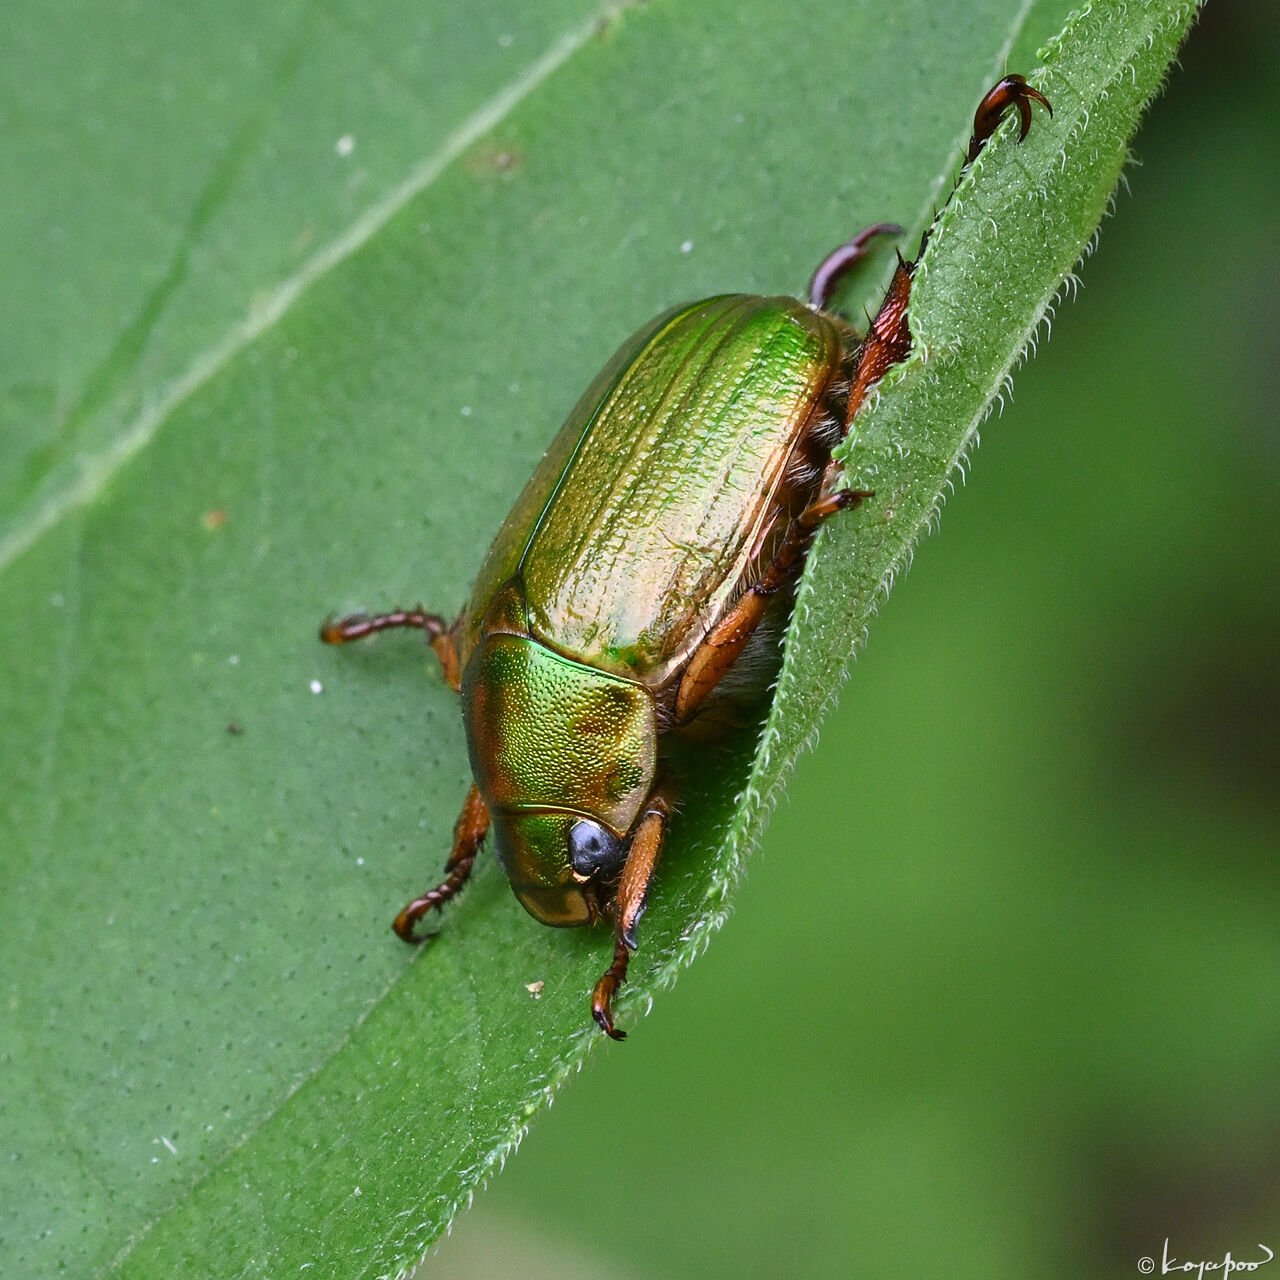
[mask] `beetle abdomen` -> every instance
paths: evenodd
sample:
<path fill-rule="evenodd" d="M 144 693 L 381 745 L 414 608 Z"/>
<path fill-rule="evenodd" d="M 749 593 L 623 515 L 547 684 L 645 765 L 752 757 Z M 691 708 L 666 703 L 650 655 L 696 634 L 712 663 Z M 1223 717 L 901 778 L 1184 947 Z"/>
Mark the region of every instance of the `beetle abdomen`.
<path fill-rule="evenodd" d="M 532 632 L 563 652 L 657 686 L 665 682 L 740 591 L 764 532 L 775 516 L 787 469 L 842 365 L 842 339 L 830 320 L 793 299 L 735 295 L 711 299 L 680 310 L 657 329 L 592 405 L 581 403 L 548 454 L 562 460 L 557 481 L 530 528 L 518 566 Z"/>

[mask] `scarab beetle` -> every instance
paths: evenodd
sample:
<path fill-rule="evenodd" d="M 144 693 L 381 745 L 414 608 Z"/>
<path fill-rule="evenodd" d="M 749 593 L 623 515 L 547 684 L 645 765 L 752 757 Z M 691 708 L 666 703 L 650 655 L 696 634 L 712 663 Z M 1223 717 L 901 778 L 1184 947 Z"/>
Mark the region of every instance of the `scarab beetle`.
<path fill-rule="evenodd" d="M 913 265 L 900 259 L 884 301 L 864 338 L 828 309 L 837 280 L 865 254 L 870 238 L 901 229 L 879 223 L 828 255 L 812 278 L 807 300 L 725 294 L 661 314 L 625 343 L 580 399 L 498 532 L 461 615 L 452 623 L 419 609 L 326 622 L 320 638 L 338 644 L 399 626 L 424 630 L 451 686 L 460 692 L 473 779 L 455 829 L 444 881 L 402 909 L 392 927 L 409 942 L 420 919 L 460 891 L 491 825 L 496 854 L 523 906 L 545 924 L 571 927 L 611 918 L 615 933 L 614 959 L 592 992 L 591 1011 L 600 1028 L 618 1040 L 610 1002 L 625 977 L 674 800 L 662 742 L 694 724 L 771 609 L 786 608 L 791 586 L 820 523 L 872 494 L 840 487 L 842 468 L 830 457 L 875 383 L 911 349 L 906 317 Z M 970 164 L 1011 108 L 1020 113 L 1020 141 L 1030 128 L 1032 102 L 1050 103 L 1019 76 L 1006 76 L 980 103 L 965 164 Z"/>

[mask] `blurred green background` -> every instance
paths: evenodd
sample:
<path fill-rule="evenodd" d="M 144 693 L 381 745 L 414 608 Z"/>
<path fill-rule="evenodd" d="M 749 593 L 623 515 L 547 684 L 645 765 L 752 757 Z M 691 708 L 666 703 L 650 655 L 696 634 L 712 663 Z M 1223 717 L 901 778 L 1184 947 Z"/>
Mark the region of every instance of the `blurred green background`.
<path fill-rule="evenodd" d="M 816 752 L 803 760 L 723 933 L 624 1045 L 596 1055 L 422 1270 L 428 1277 L 1135 1276 L 1166 1239 L 1179 1260 L 1259 1259 L 1259 1240 L 1280 1252 L 1280 429 L 1278 32 L 1272 4 L 1212 1 L 1134 149 L 1138 158 L 1074 303 L 1060 307 L 1050 344 L 1016 377 L 1016 404 L 986 424 L 973 475 L 886 605 Z"/>

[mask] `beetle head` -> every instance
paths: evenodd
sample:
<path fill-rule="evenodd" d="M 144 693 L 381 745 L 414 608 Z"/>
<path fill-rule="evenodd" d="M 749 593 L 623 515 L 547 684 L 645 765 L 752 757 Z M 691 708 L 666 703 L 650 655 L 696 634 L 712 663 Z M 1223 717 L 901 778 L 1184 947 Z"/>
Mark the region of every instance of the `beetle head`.
<path fill-rule="evenodd" d="M 519 901 L 541 923 L 556 926 L 577 926 L 600 919 L 626 857 L 629 841 L 597 822 L 576 812 L 547 811 L 495 814 L 494 819 L 495 850 Z"/>
<path fill-rule="evenodd" d="M 657 727 L 653 696 L 641 684 L 563 657 L 530 637 L 501 633 L 487 636 L 468 663 L 462 681 L 463 710 L 474 777 L 492 817 L 496 851 L 519 900 L 538 919 L 551 925 L 579 925 L 598 918 L 625 859 L 627 835 L 654 785 Z"/>

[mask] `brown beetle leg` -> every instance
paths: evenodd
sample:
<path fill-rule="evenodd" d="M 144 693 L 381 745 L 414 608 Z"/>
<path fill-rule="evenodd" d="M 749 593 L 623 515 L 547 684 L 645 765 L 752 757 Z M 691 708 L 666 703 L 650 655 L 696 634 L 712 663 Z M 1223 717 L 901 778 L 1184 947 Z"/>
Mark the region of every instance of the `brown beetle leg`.
<path fill-rule="evenodd" d="M 817 267 L 810 281 L 808 292 L 808 304 L 816 310 L 826 311 L 831 298 L 840 281 L 868 252 L 867 246 L 872 239 L 880 235 L 900 236 L 905 234 L 903 227 L 889 223 L 879 223 L 867 227 L 851 239 L 828 254 Z"/>
<path fill-rule="evenodd" d="M 1020 118 L 1019 143 L 1028 135 L 1032 120 L 1032 102 L 1039 103 L 1052 115 L 1052 108 L 1047 98 L 1019 75 L 1012 74 L 1004 77 L 984 95 L 975 112 L 973 130 L 961 173 L 971 165 L 1011 110 L 1017 110 Z M 866 256 L 868 243 L 877 235 L 903 235 L 903 229 L 895 224 L 879 223 L 868 227 L 827 255 L 818 266 L 809 284 L 808 299 L 810 307 L 825 311 L 838 284 L 845 274 Z"/>
<path fill-rule="evenodd" d="M 677 694 L 675 712 L 677 723 L 687 720 L 703 703 L 741 653 L 768 608 L 770 597 L 783 587 L 798 570 L 821 522 L 873 495 L 868 491 L 836 488 L 844 466 L 835 460 L 829 462 L 813 503 L 791 522 L 777 552 L 758 582 L 745 593 L 695 651 L 683 676 Z M 900 259 L 887 294 L 857 352 L 846 411 L 845 432 L 877 381 L 910 353 L 911 343 L 906 317 L 913 265 Z"/>
<path fill-rule="evenodd" d="M 768 600 L 797 571 L 820 523 L 837 511 L 856 505 L 869 492 L 838 489 L 843 464 L 833 460 L 828 464 L 814 502 L 792 522 L 777 553 L 759 581 L 741 597 L 694 654 L 682 678 L 676 701 L 677 723 L 690 718 L 737 659 L 767 609 Z M 900 258 L 884 299 L 856 353 L 844 421 L 845 435 L 876 384 L 891 368 L 906 359 L 912 347 L 907 315 L 914 264 Z M 975 157 L 1009 109 L 1016 106 L 1023 115 L 1024 134 L 1030 122 L 1031 101 L 1048 102 L 1018 76 L 1008 76 L 985 96 L 975 118 L 975 137 L 966 166 Z M 868 229 L 821 264 L 810 287 L 810 304 L 823 306 L 838 274 L 857 260 L 870 236 L 888 228 L 879 226 Z"/>
<path fill-rule="evenodd" d="M 1008 75 L 996 84 L 982 99 L 975 113 L 974 128 L 965 161 L 966 167 L 973 162 L 1011 109 L 1017 109 L 1020 118 L 1019 142 L 1025 139 L 1031 126 L 1033 101 L 1043 106 L 1052 118 L 1052 108 L 1047 98 L 1018 75 Z"/>
<path fill-rule="evenodd" d="M 865 498 L 873 496 L 871 491 L 845 489 L 817 499 L 789 523 L 781 544 L 759 580 L 745 592 L 694 652 L 681 680 L 676 699 L 675 715 L 677 723 L 682 723 L 697 711 L 740 655 L 767 611 L 772 597 L 785 586 L 798 570 L 820 524 L 835 513 L 853 507 Z"/>
<path fill-rule="evenodd" d="M 418 609 L 397 611 L 378 615 L 355 614 L 337 621 L 327 621 L 320 627 L 319 638 L 327 644 L 341 644 L 364 638 L 375 633 L 396 628 L 412 628 L 424 631 L 433 650 L 439 660 L 446 682 L 456 691 L 460 690 L 461 672 L 453 630 L 442 617 Z"/>
<path fill-rule="evenodd" d="M 611 1007 L 613 997 L 626 978 L 630 954 L 637 946 L 636 927 L 645 908 L 647 895 L 661 850 L 669 814 L 669 805 L 661 793 L 655 793 L 633 839 L 620 878 L 615 907 L 615 948 L 612 963 L 597 983 L 592 994 L 592 1016 L 601 1029 L 614 1040 L 623 1040 L 627 1033 L 615 1027 Z"/>
<path fill-rule="evenodd" d="M 899 255 L 899 262 L 884 300 L 858 353 L 845 418 L 846 435 L 855 414 L 864 404 L 870 390 L 891 367 L 905 359 L 911 350 L 911 339 L 906 317 L 915 262 L 906 262 Z M 1031 125 L 1033 101 L 1042 104 L 1052 117 L 1052 108 L 1047 98 L 1018 75 L 1008 75 L 999 81 L 982 99 L 975 113 L 973 133 L 960 175 L 972 164 L 1010 110 L 1016 109 L 1020 116 L 1019 142 L 1025 138 Z M 833 463 L 828 469 L 820 492 L 832 492 L 840 467 Z M 920 243 L 921 255 L 937 220 L 936 216 Z"/>
<path fill-rule="evenodd" d="M 870 391 L 889 369 L 906 358 L 912 348 L 907 319 L 913 264 L 900 259 L 885 297 L 871 325 L 866 338 L 858 350 L 845 415 L 844 433 L 847 433 L 856 413 L 863 405 Z M 829 467 L 820 492 L 830 492 L 835 475 L 843 468 L 833 463 Z"/>
<path fill-rule="evenodd" d="M 414 926 L 431 910 L 440 908 L 460 891 L 470 877 L 476 856 L 490 825 L 490 815 L 474 783 L 468 790 L 460 816 L 455 826 L 453 848 L 446 865 L 446 876 L 439 885 L 406 905 L 396 917 L 392 926 L 396 934 L 406 942 L 419 943 L 426 940 L 414 934 Z"/>

